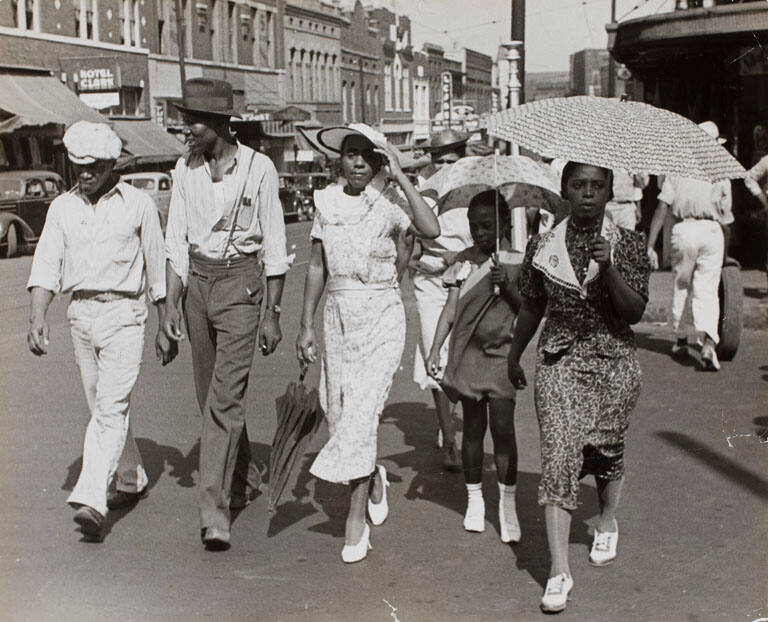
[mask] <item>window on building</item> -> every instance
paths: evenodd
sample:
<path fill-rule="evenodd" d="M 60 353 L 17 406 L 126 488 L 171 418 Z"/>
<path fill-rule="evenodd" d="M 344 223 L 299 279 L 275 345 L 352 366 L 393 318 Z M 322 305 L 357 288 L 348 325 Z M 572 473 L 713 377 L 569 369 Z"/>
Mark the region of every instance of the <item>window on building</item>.
<path fill-rule="evenodd" d="M 342 81 L 341 96 L 342 94 L 342 123 L 349 123 L 348 102 L 347 84 L 346 81 Z"/>
<path fill-rule="evenodd" d="M 411 110 L 410 93 L 410 84 L 409 69 L 405 67 L 402 72 L 402 86 L 403 108 L 406 112 Z"/>
<path fill-rule="evenodd" d="M 139 0 L 122 0 L 121 5 L 120 17 L 121 29 L 121 44 L 137 47 L 140 43 L 140 29 Z"/>
<path fill-rule="evenodd" d="M 314 69 L 315 51 L 310 51 L 308 55 L 307 74 L 308 79 L 307 80 L 308 87 L 307 91 L 307 100 L 315 100 L 315 90 Z"/>
<path fill-rule="evenodd" d="M 395 110 L 402 110 L 402 93 L 401 91 L 403 75 L 401 62 L 399 56 L 396 55 L 394 65 L 394 107 Z"/>
<path fill-rule="evenodd" d="M 39 0 L 12 0 L 11 5 L 13 23 L 15 27 L 24 30 L 40 31 L 39 21 L 39 10 L 40 12 Z"/>
<path fill-rule="evenodd" d="M 162 19 L 158 19 L 158 52 L 161 54 L 167 54 L 167 45 L 165 39 L 165 21 Z"/>
<path fill-rule="evenodd" d="M 389 111 L 393 109 L 392 84 L 392 68 L 391 64 L 387 63 L 384 68 L 384 88 L 385 110 Z"/>
<path fill-rule="evenodd" d="M 355 82 L 351 82 L 350 87 L 350 98 L 349 96 L 350 112 L 349 117 L 352 122 L 357 122 L 357 108 L 358 104 L 357 89 Z"/>
<path fill-rule="evenodd" d="M 118 105 L 99 111 L 106 115 L 121 116 L 138 116 L 142 113 L 140 105 L 142 89 L 137 87 L 124 87 L 120 89 L 120 102 Z"/>
<path fill-rule="evenodd" d="M 373 117 L 372 121 L 374 122 L 378 121 L 380 116 L 379 107 L 379 89 L 378 85 L 374 85 L 373 108 Z"/>
<path fill-rule="evenodd" d="M 256 38 L 257 49 L 254 58 L 257 65 L 264 67 L 274 67 L 274 17 L 272 12 L 267 10 L 259 9 L 256 22 L 253 26 L 257 29 Z"/>

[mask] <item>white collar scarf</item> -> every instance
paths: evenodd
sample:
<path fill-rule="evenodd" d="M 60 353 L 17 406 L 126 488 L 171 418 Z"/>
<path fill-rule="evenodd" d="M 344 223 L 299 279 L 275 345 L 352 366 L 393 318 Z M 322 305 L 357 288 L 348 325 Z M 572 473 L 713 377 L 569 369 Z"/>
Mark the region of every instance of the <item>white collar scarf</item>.
<path fill-rule="evenodd" d="M 551 230 L 542 235 L 542 240 L 533 258 L 533 266 L 544 273 L 549 279 L 562 286 L 579 292 L 581 298 L 587 298 L 587 286 L 599 276 L 599 266 L 594 260 L 590 259 L 586 275 L 583 283 L 579 283 L 569 257 L 566 245 L 566 228 L 571 217 L 567 217 Z M 608 240 L 611 248 L 611 257 L 613 257 L 614 248 L 620 236 L 618 227 L 604 217 L 601 229 L 601 236 Z"/>

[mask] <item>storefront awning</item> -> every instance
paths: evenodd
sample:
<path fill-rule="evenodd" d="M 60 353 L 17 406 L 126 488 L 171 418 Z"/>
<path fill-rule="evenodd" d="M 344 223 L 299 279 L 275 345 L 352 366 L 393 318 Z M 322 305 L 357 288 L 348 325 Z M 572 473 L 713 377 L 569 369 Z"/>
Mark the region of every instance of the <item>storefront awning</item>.
<path fill-rule="evenodd" d="M 129 157 L 121 157 L 121 165 L 131 165 L 170 162 L 175 161 L 184 151 L 183 143 L 154 122 L 149 120 L 143 119 L 139 120 L 114 120 L 110 121 L 115 131 L 123 141 L 123 150 Z"/>
<path fill-rule="evenodd" d="M 79 120 L 86 120 L 94 122 L 107 122 L 106 118 L 83 102 L 71 91 L 53 76 L 18 73 L 0 73 L 0 111 L 4 112 L 0 125 L 0 133 L 8 133 L 25 126 L 41 126 L 52 123 L 68 125 Z"/>

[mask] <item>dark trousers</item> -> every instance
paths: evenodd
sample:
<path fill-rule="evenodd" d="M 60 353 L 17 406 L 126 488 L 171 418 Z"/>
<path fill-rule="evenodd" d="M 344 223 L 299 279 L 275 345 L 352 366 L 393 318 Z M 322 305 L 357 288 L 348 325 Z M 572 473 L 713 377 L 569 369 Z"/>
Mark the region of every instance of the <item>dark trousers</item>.
<path fill-rule="evenodd" d="M 242 497 L 259 485 L 259 472 L 251 462 L 251 455 L 245 420 L 244 400 L 256 342 L 263 291 L 262 266 L 256 257 L 235 258 L 228 262 L 201 258 L 191 255 L 188 287 L 185 298 L 184 309 L 192 355 L 196 392 L 202 415 L 202 429 L 200 447 L 199 485 L 201 525 L 203 529 L 214 526 L 228 531 L 230 527 L 230 502 L 233 497 Z"/>

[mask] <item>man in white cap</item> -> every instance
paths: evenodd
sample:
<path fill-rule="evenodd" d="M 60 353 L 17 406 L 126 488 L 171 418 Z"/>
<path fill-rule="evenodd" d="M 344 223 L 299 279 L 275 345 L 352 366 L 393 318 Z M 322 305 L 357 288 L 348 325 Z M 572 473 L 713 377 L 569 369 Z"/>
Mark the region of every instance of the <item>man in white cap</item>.
<path fill-rule="evenodd" d="M 264 356 L 271 354 L 282 338 L 279 320 L 284 278 L 290 264 L 286 251 L 284 216 L 278 193 L 278 174 L 270 159 L 237 141 L 229 129 L 230 117 L 235 115 L 232 86 L 223 80 L 197 78 L 186 81 L 184 104 L 177 106 L 183 115 L 188 151 L 176 164 L 166 233 L 167 279 L 168 296 L 158 341 L 183 339 L 178 305 L 183 293 L 186 324 L 190 342 L 197 399 L 202 415 L 199 477 L 201 540 L 208 550 L 224 550 L 230 546 L 231 512 L 247 505 L 260 484 L 260 472 L 251 459 L 244 401 L 256 343 Z M 263 297 L 266 303 L 263 316 L 261 310 Z"/>
<path fill-rule="evenodd" d="M 718 323 L 720 310 L 718 292 L 724 253 L 724 240 L 723 227 L 733 222 L 731 188 L 729 180 L 714 183 L 693 179 L 668 176 L 663 182 L 656 209 L 650 226 L 647 249 L 652 268 L 658 269 L 659 263 L 655 250 L 655 245 L 669 210 L 674 221 L 671 233 L 671 259 L 674 276 L 674 287 L 671 314 L 671 324 L 677 338 L 672 350 L 673 355 L 687 354 L 687 329 L 682 323 L 683 314 L 689 302 L 697 341 L 702 345 L 701 362 L 705 370 L 718 371 L 721 367 L 715 350 L 719 341 Z M 719 131 L 715 122 L 707 121 L 699 124 L 703 130 L 722 144 L 726 141 L 719 137 Z"/>
<path fill-rule="evenodd" d="M 163 239 L 156 207 L 149 195 L 121 181 L 113 169 L 122 147 L 119 137 L 105 124 L 80 121 L 71 126 L 62 138 L 78 180 L 76 186 L 52 201 L 35 254 L 27 287 L 31 295 L 30 325 L 27 338 L 30 351 L 39 356 L 47 354 L 50 333 L 45 314 L 56 293 L 72 293 L 67 313 L 75 353 L 90 413 L 84 444 L 81 473 L 68 501 L 77 510 L 74 519 L 87 539 L 101 540 L 107 510 L 135 503 L 147 488 L 147 477 L 129 425 L 129 401 L 141 364 L 145 321 L 148 313 L 145 295 L 155 304 L 165 298 Z M 172 355 L 169 343 L 159 355 L 166 363 Z"/>

